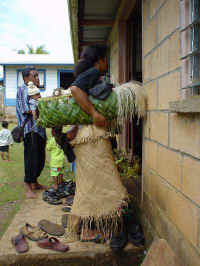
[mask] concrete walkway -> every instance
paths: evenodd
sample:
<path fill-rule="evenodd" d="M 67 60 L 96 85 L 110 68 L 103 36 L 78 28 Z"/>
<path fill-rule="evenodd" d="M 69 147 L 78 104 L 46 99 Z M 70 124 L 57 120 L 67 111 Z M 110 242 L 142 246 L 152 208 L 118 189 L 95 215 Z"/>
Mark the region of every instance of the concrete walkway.
<path fill-rule="evenodd" d="M 138 260 L 141 258 L 142 249 L 129 244 L 121 254 L 113 255 L 108 245 L 76 242 L 68 244 L 71 249 L 65 253 L 60 253 L 39 248 L 35 242 L 27 240 L 30 248 L 28 252 L 23 254 L 17 254 L 11 243 L 10 239 L 18 233 L 20 228 L 27 222 L 35 226 L 42 219 L 47 219 L 55 223 L 61 224 L 61 217 L 63 214 L 62 210 L 62 205 L 55 206 L 45 203 L 42 199 L 42 193 L 38 193 L 38 199 L 29 199 L 25 200 L 15 217 L 0 241 L 0 266 L 5 266 L 9 265 L 16 266 L 52 266 L 56 265 L 81 266 L 89 265 L 93 266 L 100 265 L 98 266 L 125 265 L 137 265 Z M 64 237 L 59 238 L 63 243 L 66 241 Z"/>

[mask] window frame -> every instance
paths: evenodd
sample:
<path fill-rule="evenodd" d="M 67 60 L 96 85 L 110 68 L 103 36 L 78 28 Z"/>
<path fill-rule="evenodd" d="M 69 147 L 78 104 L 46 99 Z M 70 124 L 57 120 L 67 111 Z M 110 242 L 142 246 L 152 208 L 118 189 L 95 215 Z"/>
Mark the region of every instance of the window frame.
<path fill-rule="evenodd" d="M 182 91 L 181 96 L 182 100 L 186 99 L 190 96 L 200 95 L 200 5 L 199 0 L 180 0 L 180 23 L 181 51 L 182 55 L 180 59 L 182 60 L 181 67 L 181 87 Z"/>

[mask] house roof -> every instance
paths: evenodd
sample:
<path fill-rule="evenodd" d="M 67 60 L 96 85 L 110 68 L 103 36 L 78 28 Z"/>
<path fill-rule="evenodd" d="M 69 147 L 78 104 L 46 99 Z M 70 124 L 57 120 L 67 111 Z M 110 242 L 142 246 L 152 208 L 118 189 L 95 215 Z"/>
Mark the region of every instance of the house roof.
<path fill-rule="evenodd" d="M 0 56 L 0 65 L 64 65 L 68 66 L 69 65 L 73 65 L 73 62 L 72 62 L 65 58 L 57 57 L 49 55 L 39 54 L 30 54 L 26 55 L 16 54 L 17 55 L 4 56 Z"/>
<path fill-rule="evenodd" d="M 69 12 L 70 16 L 71 32 L 72 42 L 75 61 L 77 61 L 79 52 L 82 47 L 92 44 L 103 44 L 107 43 L 109 34 L 110 34 L 112 27 L 114 23 L 117 11 L 119 9 L 121 2 L 120 0 L 111 0 L 113 1 L 105 0 L 96 1 L 92 0 L 85 0 L 81 1 L 75 0 L 68 0 Z"/>

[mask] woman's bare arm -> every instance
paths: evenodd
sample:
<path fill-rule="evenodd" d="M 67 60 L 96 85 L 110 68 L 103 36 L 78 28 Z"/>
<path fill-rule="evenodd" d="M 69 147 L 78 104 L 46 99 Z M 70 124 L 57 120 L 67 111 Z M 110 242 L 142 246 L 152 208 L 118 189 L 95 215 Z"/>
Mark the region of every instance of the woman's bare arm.
<path fill-rule="evenodd" d="M 71 89 L 72 94 L 76 101 L 79 105 L 85 112 L 89 114 L 93 117 L 93 121 L 96 126 L 100 126 L 105 127 L 107 126 L 107 122 L 105 117 L 102 114 L 98 113 L 93 105 L 90 101 L 86 93 L 76 86 L 73 86 L 69 89 Z"/>

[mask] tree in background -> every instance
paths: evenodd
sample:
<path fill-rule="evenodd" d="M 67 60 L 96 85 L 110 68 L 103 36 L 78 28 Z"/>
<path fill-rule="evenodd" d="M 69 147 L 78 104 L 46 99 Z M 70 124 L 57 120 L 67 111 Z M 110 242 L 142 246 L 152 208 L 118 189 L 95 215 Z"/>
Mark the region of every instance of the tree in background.
<path fill-rule="evenodd" d="M 45 45 L 41 45 L 36 47 L 36 49 L 33 49 L 35 48 L 31 45 L 28 45 L 27 43 L 26 48 L 28 49 L 21 49 L 16 52 L 19 54 L 49 54 L 49 52 L 45 49 Z"/>

